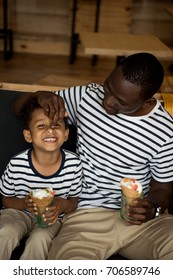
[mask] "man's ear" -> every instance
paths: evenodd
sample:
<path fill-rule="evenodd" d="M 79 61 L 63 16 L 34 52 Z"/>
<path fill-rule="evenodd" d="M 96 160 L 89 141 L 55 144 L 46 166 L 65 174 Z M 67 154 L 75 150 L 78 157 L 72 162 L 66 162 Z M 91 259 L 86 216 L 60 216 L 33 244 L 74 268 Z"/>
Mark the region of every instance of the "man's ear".
<path fill-rule="evenodd" d="M 32 137 L 30 131 L 26 129 L 23 130 L 23 135 L 26 142 L 31 143 L 32 143 Z"/>
<path fill-rule="evenodd" d="M 64 141 L 67 141 L 69 136 L 69 128 L 65 129 Z"/>

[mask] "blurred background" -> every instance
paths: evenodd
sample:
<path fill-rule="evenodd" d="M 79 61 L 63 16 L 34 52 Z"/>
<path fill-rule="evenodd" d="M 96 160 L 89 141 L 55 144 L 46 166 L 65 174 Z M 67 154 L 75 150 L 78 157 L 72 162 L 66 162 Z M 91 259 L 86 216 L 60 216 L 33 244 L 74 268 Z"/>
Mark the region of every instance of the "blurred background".
<path fill-rule="evenodd" d="M 113 34 L 136 34 L 155 35 L 168 47 L 173 51 L 173 13 L 171 13 L 171 8 L 173 11 L 173 1 L 167 0 L 103 0 L 99 1 L 93 0 L 28 0 L 0 0 L 0 26 L 1 30 L 0 43 L 0 82 L 52 85 L 68 86 L 86 83 L 91 81 L 95 82 L 102 83 L 114 66 L 116 62 L 116 57 L 107 55 L 98 56 L 94 64 L 93 61 L 93 55 L 85 55 L 80 36 L 85 32 L 93 32 Z M 173 58 L 165 57 L 160 59 L 164 67 L 166 76 L 173 76 Z M 4 53 L 4 26 L 6 30 L 5 36 L 7 40 L 6 45 L 7 51 Z"/>

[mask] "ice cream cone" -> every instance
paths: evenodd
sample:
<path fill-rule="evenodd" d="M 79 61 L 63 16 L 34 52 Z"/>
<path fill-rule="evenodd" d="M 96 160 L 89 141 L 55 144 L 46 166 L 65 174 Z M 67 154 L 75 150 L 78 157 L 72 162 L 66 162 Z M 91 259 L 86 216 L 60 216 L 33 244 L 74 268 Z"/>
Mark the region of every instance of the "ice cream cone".
<path fill-rule="evenodd" d="M 124 203 L 130 205 L 130 206 L 134 206 L 134 199 L 141 198 L 142 198 L 143 195 L 142 188 L 141 184 L 136 180 L 131 178 L 123 178 L 120 183 L 121 183 L 122 195 L 123 193 L 124 199 Z"/>
<path fill-rule="evenodd" d="M 129 189 L 125 187 L 122 187 L 122 192 L 125 198 L 126 204 L 131 205 L 129 206 L 134 206 L 134 199 L 139 198 L 141 198 L 141 193 L 138 192 L 133 190 L 134 189 Z"/>
<path fill-rule="evenodd" d="M 30 194 L 32 201 L 36 204 L 37 208 L 37 210 L 38 214 L 36 216 L 38 225 L 41 227 L 45 227 L 50 226 L 47 224 L 49 223 L 43 220 L 45 219 L 41 216 L 46 212 L 46 207 L 50 206 L 52 204 L 54 197 L 54 191 L 50 188 L 47 188 L 43 189 L 37 189 L 31 192 Z"/>
<path fill-rule="evenodd" d="M 131 198 L 140 198 L 141 196 L 141 192 L 135 191 L 134 189 L 130 189 L 126 187 L 122 186 L 122 191 L 125 196 Z"/>
<path fill-rule="evenodd" d="M 53 195 L 52 197 L 44 197 L 40 199 L 41 198 L 38 198 L 31 196 L 32 200 L 36 205 L 39 211 L 39 214 L 41 214 L 45 213 L 46 209 L 46 207 L 48 207 L 51 203 L 53 199 Z"/>

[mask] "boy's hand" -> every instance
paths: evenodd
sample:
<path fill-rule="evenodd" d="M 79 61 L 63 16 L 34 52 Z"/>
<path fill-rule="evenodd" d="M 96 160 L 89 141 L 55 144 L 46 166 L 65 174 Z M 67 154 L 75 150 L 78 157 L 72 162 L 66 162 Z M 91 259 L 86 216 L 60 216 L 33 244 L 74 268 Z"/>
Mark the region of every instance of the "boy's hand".
<path fill-rule="evenodd" d="M 45 214 L 42 215 L 45 222 L 46 221 L 50 224 L 48 225 L 52 225 L 57 222 L 58 218 L 61 213 L 60 205 L 61 204 L 57 205 L 54 204 L 53 206 L 49 207 L 46 208 L 46 210 Z"/>
<path fill-rule="evenodd" d="M 36 205 L 32 200 L 30 196 L 31 195 L 27 195 L 25 198 L 26 209 L 30 210 L 34 215 L 37 215 L 38 214 Z"/>
<path fill-rule="evenodd" d="M 60 214 L 63 213 L 69 213 L 73 211 L 77 208 L 78 197 L 70 197 L 66 199 L 61 197 L 57 197 L 57 195 L 54 199 L 54 203 L 51 207 L 47 207 L 46 211 L 48 211 L 44 214 L 43 215 L 44 221 L 46 221 L 50 224 L 48 225 L 52 225 L 57 222 L 58 219 Z"/>

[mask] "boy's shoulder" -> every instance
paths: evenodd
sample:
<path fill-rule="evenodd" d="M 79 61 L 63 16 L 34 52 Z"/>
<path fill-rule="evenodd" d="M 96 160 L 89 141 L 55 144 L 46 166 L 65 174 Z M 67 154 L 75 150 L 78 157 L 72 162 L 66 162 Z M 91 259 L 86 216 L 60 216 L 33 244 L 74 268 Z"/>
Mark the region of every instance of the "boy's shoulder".
<path fill-rule="evenodd" d="M 25 149 L 27 150 L 21 151 L 12 156 L 11 161 L 17 159 L 28 157 L 28 152 L 29 154 L 30 149 Z"/>

